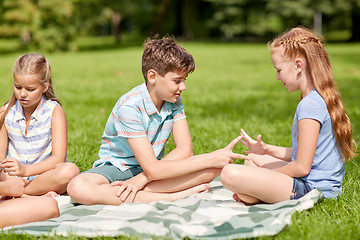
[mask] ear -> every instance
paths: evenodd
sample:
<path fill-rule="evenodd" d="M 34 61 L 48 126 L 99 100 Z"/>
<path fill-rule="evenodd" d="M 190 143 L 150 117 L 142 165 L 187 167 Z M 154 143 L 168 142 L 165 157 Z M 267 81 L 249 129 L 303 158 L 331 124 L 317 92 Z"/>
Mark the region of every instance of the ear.
<path fill-rule="evenodd" d="M 44 93 L 47 92 L 48 88 L 49 88 L 49 84 L 47 83 L 46 83 L 42 92 Z"/>
<path fill-rule="evenodd" d="M 297 73 L 301 73 L 305 68 L 305 63 L 304 59 L 300 58 L 296 58 L 298 59 L 295 59 L 295 68 L 297 72 Z"/>
<path fill-rule="evenodd" d="M 150 69 L 149 71 L 148 69 L 147 75 L 147 79 L 150 84 L 155 84 L 156 78 L 158 74 L 154 69 Z"/>

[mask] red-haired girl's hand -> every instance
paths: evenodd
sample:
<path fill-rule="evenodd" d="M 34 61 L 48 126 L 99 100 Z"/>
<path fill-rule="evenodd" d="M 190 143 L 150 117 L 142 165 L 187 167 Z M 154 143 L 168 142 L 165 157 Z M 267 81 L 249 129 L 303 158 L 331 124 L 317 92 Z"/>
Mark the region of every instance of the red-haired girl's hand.
<path fill-rule="evenodd" d="M 261 135 L 259 134 L 256 139 L 257 140 L 252 139 L 242 128 L 240 132 L 240 133 L 242 137 L 241 142 L 242 144 L 248 148 L 249 148 L 249 150 L 244 152 L 246 154 L 252 153 L 260 155 L 262 155 L 266 154 L 267 150 L 267 144 L 264 143 L 261 139 Z"/>

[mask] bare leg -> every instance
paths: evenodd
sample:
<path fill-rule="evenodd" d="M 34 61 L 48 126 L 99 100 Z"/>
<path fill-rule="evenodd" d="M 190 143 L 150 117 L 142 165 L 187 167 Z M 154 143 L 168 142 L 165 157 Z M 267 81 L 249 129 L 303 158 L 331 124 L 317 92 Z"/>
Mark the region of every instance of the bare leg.
<path fill-rule="evenodd" d="M 201 184 L 187 189 L 176 192 L 170 193 L 160 193 L 144 191 L 139 191 L 135 198 L 134 202 L 150 202 L 164 200 L 172 201 L 184 198 L 197 193 L 206 192 L 210 190 L 210 185 L 208 184 Z"/>
<path fill-rule="evenodd" d="M 271 170 L 259 167 L 246 166 L 235 164 L 231 164 L 224 167 L 221 176 L 221 180 L 225 188 L 226 188 L 233 192 L 243 201 L 250 204 L 258 203 L 260 201 L 268 203 L 272 203 L 289 200 L 292 193 L 293 179 L 287 175 Z"/>
<path fill-rule="evenodd" d="M 206 169 L 196 172 L 191 173 L 183 176 L 155 181 L 151 182 L 145 186 L 144 190 L 146 191 L 162 193 L 170 193 L 179 191 L 183 190 L 202 184 L 206 183 L 210 183 L 213 179 L 220 175 L 222 169 L 216 168 L 212 168 L 210 169 Z"/>
<path fill-rule="evenodd" d="M 245 166 L 257 167 L 261 167 L 269 169 L 275 169 L 283 166 L 289 163 L 279 159 L 278 159 L 268 155 L 263 155 L 249 154 L 249 156 L 251 160 L 246 160 L 244 163 Z M 237 201 L 245 203 L 247 205 L 251 205 L 263 202 L 254 197 L 244 194 L 238 193 L 234 193 L 233 198 Z"/>
<path fill-rule="evenodd" d="M 251 160 L 250 161 L 246 161 L 245 160 L 244 165 L 249 166 L 254 166 L 261 167 L 269 169 L 274 169 L 282 167 L 287 164 L 289 163 L 287 162 L 273 157 L 268 155 L 262 155 L 252 154 L 247 155 L 249 156 Z"/>
<path fill-rule="evenodd" d="M 68 162 L 62 163 L 57 164 L 55 168 L 48 171 L 40 175 L 34 179 L 29 183 L 25 189 L 25 195 L 43 195 L 51 191 L 55 192 L 59 194 L 66 192 L 66 188 L 71 179 L 76 176 L 79 172 L 78 168 L 75 164 Z"/>
<path fill-rule="evenodd" d="M 42 221 L 50 218 L 54 218 L 59 216 L 59 212 L 58 205 L 56 200 L 50 197 L 26 197 L 22 198 L 19 198 L 2 201 L 0 201 L 0 228 L 8 226 L 23 224 L 36 221 Z"/>
<path fill-rule="evenodd" d="M 116 186 L 111 186 L 108 180 L 103 176 L 99 174 L 93 173 L 82 173 L 74 178 L 69 184 L 67 190 L 72 199 L 77 202 L 86 205 L 102 204 L 109 205 L 119 205 L 123 203 L 120 198 L 116 196 L 116 194 L 120 187 Z M 198 193 L 209 190 L 209 184 L 203 184 L 184 190 L 171 193 L 160 193 L 145 191 L 140 191 L 137 193 L 134 202 L 149 202 L 161 200 L 167 200 L 171 201 L 188 196 L 192 194 Z"/>

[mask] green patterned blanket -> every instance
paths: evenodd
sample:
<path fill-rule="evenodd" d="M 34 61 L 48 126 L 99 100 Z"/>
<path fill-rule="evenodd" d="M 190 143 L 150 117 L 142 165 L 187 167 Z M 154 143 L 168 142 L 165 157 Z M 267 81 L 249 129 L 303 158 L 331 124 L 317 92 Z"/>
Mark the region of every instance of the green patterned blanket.
<path fill-rule="evenodd" d="M 89 206 L 74 204 L 68 196 L 61 196 L 57 198 L 61 214 L 58 218 L 6 228 L 3 230 L 19 233 L 26 233 L 38 236 L 44 235 L 49 236 L 57 235 L 66 236 L 76 235 L 88 237 L 107 236 L 130 236 L 142 238 L 161 237 L 175 239 L 181 239 L 185 237 L 200 239 L 223 239 L 246 238 L 261 236 L 274 235 L 278 233 L 287 225 L 291 224 L 291 216 L 294 212 L 309 209 L 323 197 L 320 191 L 314 190 L 298 200 L 291 200 L 273 204 L 260 204 L 252 206 L 246 206 L 233 200 L 231 192 L 223 188 L 218 180 L 214 180 L 211 184 L 211 192 L 202 193 L 172 202 L 164 201 L 149 203 L 135 203 L 112 206 L 99 205 Z"/>

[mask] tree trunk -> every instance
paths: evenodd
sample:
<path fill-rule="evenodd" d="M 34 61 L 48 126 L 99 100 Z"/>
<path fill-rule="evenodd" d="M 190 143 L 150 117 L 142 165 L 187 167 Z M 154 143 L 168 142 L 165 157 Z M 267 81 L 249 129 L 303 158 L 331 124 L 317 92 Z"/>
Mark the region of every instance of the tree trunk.
<path fill-rule="evenodd" d="M 158 34 L 158 33 L 162 26 L 165 18 L 166 12 L 170 3 L 170 0 L 162 0 L 161 7 L 160 5 L 159 12 L 156 19 L 150 32 L 152 34 Z"/>
<path fill-rule="evenodd" d="M 112 17 L 112 32 L 115 39 L 115 42 L 118 43 L 121 41 L 120 26 L 121 20 L 121 16 L 120 12 L 114 12 L 113 16 Z"/>
<path fill-rule="evenodd" d="M 192 40 L 194 36 L 192 29 L 192 26 L 194 18 L 193 16 L 194 16 L 193 12 L 195 7 L 193 5 L 195 4 L 193 0 L 184 0 L 183 6 L 181 20 L 182 18 L 182 23 L 183 37 L 187 40 Z"/>
<path fill-rule="evenodd" d="M 353 11 L 351 15 L 352 21 L 352 35 L 350 39 L 351 42 L 360 41 L 360 10 L 357 9 Z"/>

